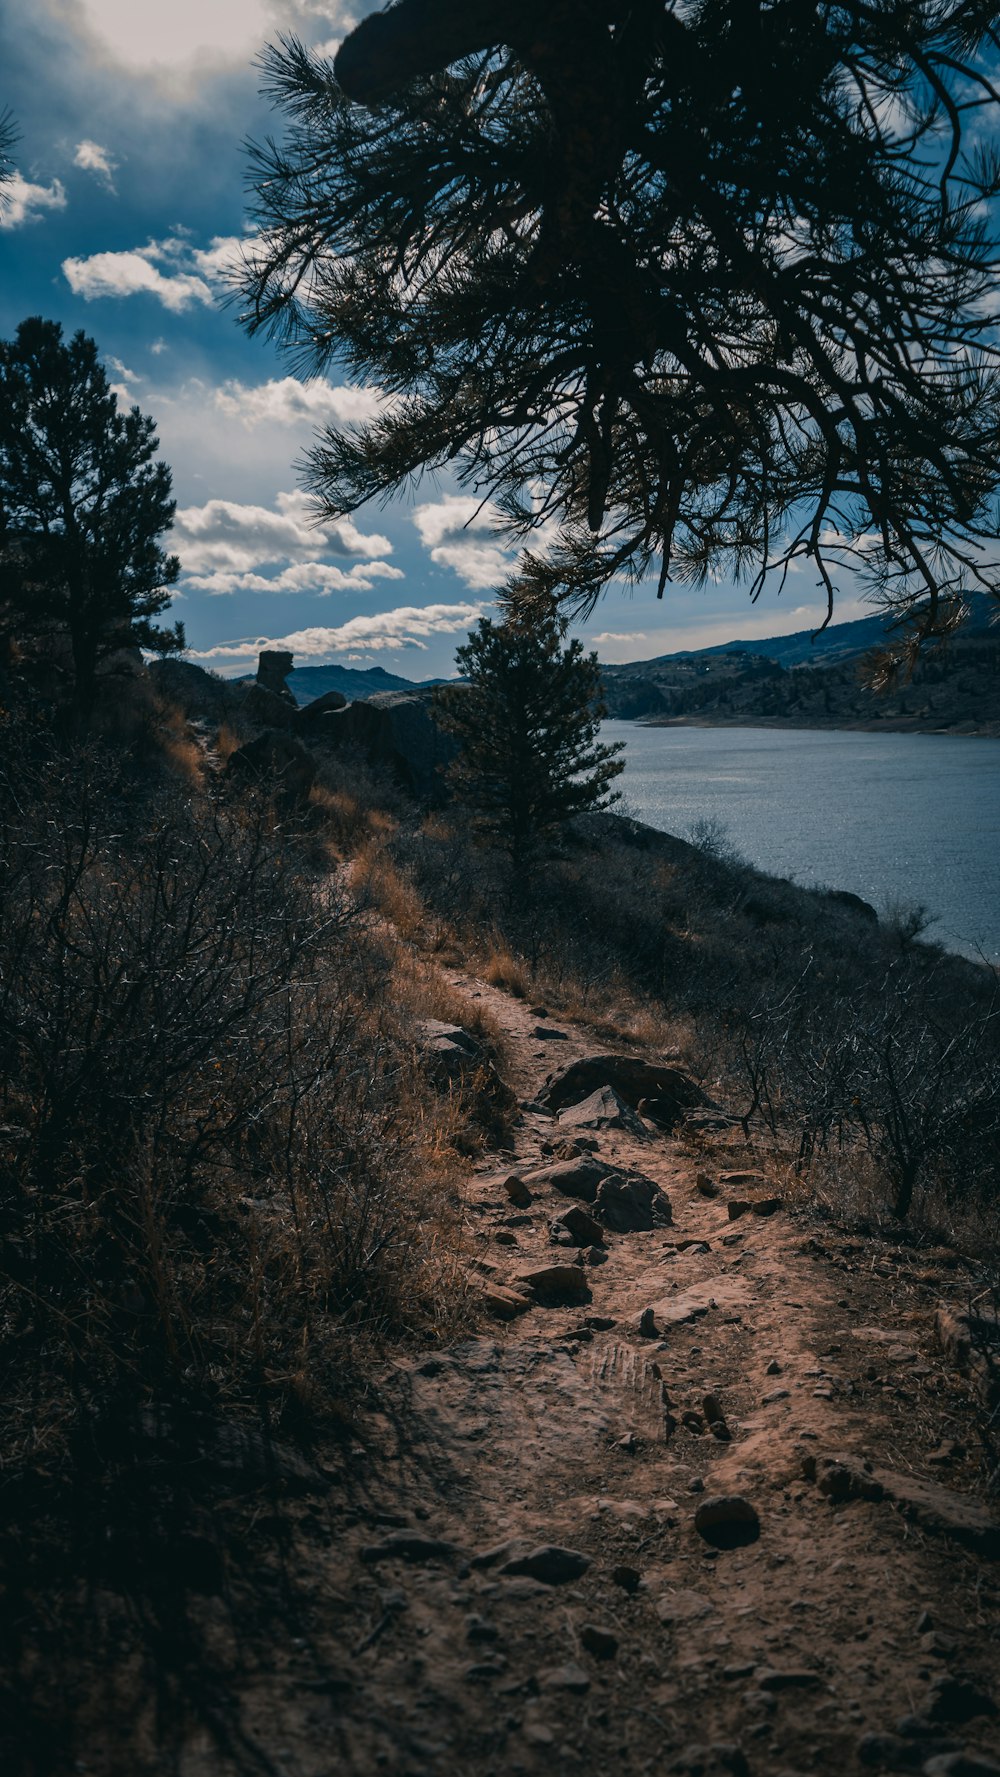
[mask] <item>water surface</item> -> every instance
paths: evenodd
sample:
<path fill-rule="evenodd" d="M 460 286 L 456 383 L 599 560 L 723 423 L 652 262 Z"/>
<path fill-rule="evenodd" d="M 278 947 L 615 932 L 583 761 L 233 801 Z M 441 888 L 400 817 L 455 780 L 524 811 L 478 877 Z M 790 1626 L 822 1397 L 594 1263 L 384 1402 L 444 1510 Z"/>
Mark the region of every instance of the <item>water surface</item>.
<path fill-rule="evenodd" d="M 759 728 L 646 728 L 631 722 L 611 721 L 602 724 L 603 738 L 626 740 L 626 770 L 619 783 L 631 814 L 652 826 L 686 838 L 697 821 L 722 822 L 735 849 L 758 868 L 805 884 L 852 890 L 884 913 L 894 904 L 924 904 L 935 918 L 926 935 L 954 950 L 1000 962 L 1000 739 Z"/>

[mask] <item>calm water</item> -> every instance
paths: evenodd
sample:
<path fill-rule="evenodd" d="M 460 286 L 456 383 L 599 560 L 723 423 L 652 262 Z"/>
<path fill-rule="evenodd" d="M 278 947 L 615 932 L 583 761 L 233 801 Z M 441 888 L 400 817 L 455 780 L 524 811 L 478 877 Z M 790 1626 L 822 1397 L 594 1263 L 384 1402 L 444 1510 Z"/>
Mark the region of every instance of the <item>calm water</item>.
<path fill-rule="evenodd" d="M 892 903 L 923 903 L 936 918 L 926 935 L 955 950 L 1000 961 L 1000 739 L 745 728 L 645 728 L 626 721 L 608 721 L 602 728 L 604 738 L 627 741 L 626 770 L 619 783 L 631 814 L 652 826 L 686 838 L 693 824 L 706 818 L 724 824 L 728 839 L 749 862 L 775 875 L 856 892 L 882 912 Z"/>

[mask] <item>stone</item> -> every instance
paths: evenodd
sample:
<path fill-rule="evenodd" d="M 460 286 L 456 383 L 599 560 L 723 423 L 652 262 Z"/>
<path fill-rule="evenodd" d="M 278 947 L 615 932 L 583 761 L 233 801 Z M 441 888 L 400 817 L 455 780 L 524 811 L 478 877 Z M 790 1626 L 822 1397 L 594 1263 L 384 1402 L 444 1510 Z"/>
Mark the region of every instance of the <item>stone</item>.
<path fill-rule="evenodd" d="M 490 1643 L 498 1639 L 499 1631 L 495 1625 L 477 1614 L 472 1614 L 466 1621 L 466 1639 L 474 1644 L 485 1643 Z"/>
<path fill-rule="evenodd" d="M 713 1435 L 720 1441 L 729 1442 L 731 1435 L 721 1403 L 714 1394 L 707 1394 L 703 1401 L 703 1410 L 705 1419 Z"/>
<path fill-rule="evenodd" d="M 314 699 L 298 710 L 295 725 L 297 731 L 305 734 L 315 740 L 323 740 L 330 717 L 347 707 L 347 699 L 343 694 L 335 690 L 331 690 Z"/>
<path fill-rule="evenodd" d="M 751 1205 L 749 1201 L 744 1199 L 730 1199 L 727 1204 L 727 1212 L 730 1221 L 735 1221 L 750 1211 Z"/>
<path fill-rule="evenodd" d="M 285 650 L 266 650 L 259 653 L 256 679 L 258 684 L 295 707 L 295 698 L 285 682 L 293 667 L 294 657 L 292 652 Z"/>
<path fill-rule="evenodd" d="M 1000 1764 L 977 1752 L 962 1750 L 939 1754 L 926 1761 L 922 1767 L 922 1777 L 1000 1777 Z"/>
<path fill-rule="evenodd" d="M 766 1181 L 765 1176 L 759 1171 L 738 1169 L 719 1172 L 718 1181 L 721 1188 L 734 1190 L 738 1189 L 764 1185 Z"/>
<path fill-rule="evenodd" d="M 617 1652 L 619 1644 L 618 1637 L 614 1631 L 601 1625 L 586 1623 L 580 1628 L 580 1641 L 585 1650 L 597 1659 L 606 1660 L 613 1658 Z"/>
<path fill-rule="evenodd" d="M 523 1554 L 514 1555 L 500 1565 L 499 1573 L 510 1576 L 526 1576 L 546 1585 L 559 1586 L 577 1580 L 591 1565 L 590 1557 L 579 1551 L 557 1545 L 541 1545 Z"/>
<path fill-rule="evenodd" d="M 567 1032 L 552 1026 L 536 1026 L 531 1033 L 533 1039 L 544 1041 L 565 1041 L 569 1040 Z"/>
<path fill-rule="evenodd" d="M 582 1695 L 589 1690 L 591 1681 L 589 1676 L 576 1662 L 569 1662 L 561 1666 L 543 1671 L 539 1676 L 539 1682 L 543 1690 L 559 1690 Z"/>
<path fill-rule="evenodd" d="M 598 1266 L 607 1262 L 609 1255 L 604 1246 L 590 1246 L 584 1250 L 582 1255 L 585 1263 L 590 1266 Z"/>
<path fill-rule="evenodd" d="M 777 1375 L 782 1374 L 782 1364 L 776 1359 L 771 1359 L 764 1370 L 767 1375 Z"/>
<path fill-rule="evenodd" d="M 659 1331 L 657 1325 L 654 1310 L 648 1307 L 640 1314 L 637 1325 L 637 1331 L 643 1338 L 657 1338 Z"/>
<path fill-rule="evenodd" d="M 408 1530 L 399 1530 L 384 1538 L 381 1542 L 363 1547 L 360 1552 L 360 1559 L 370 1565 L 386 1559 L 393 1559 L 422 1564 L 430 1561 L 454 1559 L 460 1552 L 454 1543 Z"/>
<path fill-rule="evenodd" d="M 708 1495 L 699 1504 L 695 1513 L 695 1527 L 701 1536 L 715 1548 L 732 1548 L 747 1545 L 757 1540 L 760 1534 L 760 1524 L 758 1514 L 754 1506 L 744 1495 Z"/>
<path fill-rule="evenodd" d="M 578 1205 L 573 1205 L 563 1212 L 559 1216 L 551 1225 L 553 1237 L 557 1230 L 564 1230 L 568 1233 L 573 1244 L 582 1247 L 594 1246 L 604 1247 L 604 1231 L 599 1223 Z"/>
<path fill-rule="evenodd" d="M 532 1307 L 531 1300 L 523 1294 L 490 1280 L 483 1282 L 476 1280 L 473 1285 L 479 1296 L 483 1307 L 495 1318 L 502 1321 L 512 1321 Z"/>
<path fill-rule="evenodd" d="M 544 1266 L 520 1273 L 517 1282 L 524 1288 L 529 1289 L 537 1300 L 547 1305 L 584 1303 L 590 1301 L 591 1297 L 584 1270 L 575 1265 L 557 1265 Z"/>
<path fill-rule="evenodd" d="M 500 1181 L 500 1187 L 506 1194 L 510 1202 L 519 1208 L 526 1208 L 533 1202 L 532 1193 L 518 1174 L 509 1174 Z"/>
<path fill-rule="evenodd" d="M 356 700 L 342 710 L 328 713 L 322 730 L 325 746 L 340 749 L 358 750 L 370 764 L 390 771 L 400 786 L 424 803 L 439 804 L 446 798 L 442 772 L 455 756 L 458 744 L 435 722 L 431 690 L 416 690 L 409 692 L 382 692 L 366 700 Z"/>
<path fill-rule="evenodd" d="M 577 1060 L 550 1076 L 540 1094 L 540 1099 L 554 1111 L 577 1104 L 605 1086 L 635 1110 L 642 1099 L 650 1102 L 650 1113 L 658 1123 L 673 1124 L 686 1109 L 708 1106 L 710 1102 L 690 1077 L 669 1064 L 621 1054 L 595 1054 Z"/>
<path fill-rule="evenodd" d="M 809 1669 L 764 1669 L 757 1673 L 756 1683 L 761 1690 L 772 1693 L 793 1690 L 800 1690 L 819 1687 L 825 1683 L 822 1675 Z"/>
<path fill-rule="evenodd" d="M 617 1233 L 644 1231 L 670 1226 L 673 1212 L 668 1197 L 653 1181 L 640 1174 L 611 1173 L 599 1183 L 594 1202 L 595 1214 L 605 1227 Z"/>
<path fill-rule="evenodd" d="M 629 1594 L 634 1594 L 638 1589 L 641 1579 L 641 1575 L 638 1569 L 626 1564 L 618 1564 L 612 1570 L 611 1576 L 613 1583 Z"/>
<path fill-rule="evenodd" d="M 780 1387 L 767 1392 L 762 1398 L 762 1405 L 767 1405 L 774 1404 L 782 1400 L 790 1398 L 790 1391 L 786 1388 Z"/>
<path fill-rule="evenodd" d="M 558 1113 L 559 1125 L 568 1128 L 613 1128 L 627 1132 L 637 1139 L 645 1139 L 646 1131 L 637 1113 L 609 1086 L 600 1087 L 588 1097 Z"/>
<path fill-rule="evenodd" d="M 1000 1522 L 975 1500 L 932 1482 L 866 1463 L 852 1455 L 806 1459 L 803 1470 L 806 1479 L 815 1480 L 819 1488 L 834 1504 L 857 1498 L 874 1502 L 887 1501 L 928 1533 L 943 1535 L 988 1558 L 1000 1558 Z"/>
<path fill-rule="evenodd" d="M 282 733 L 266 733 L 236 750 L 230 757 L 227 766 L 227 775 L 235 780 L 253 783 L 274 791 L 280 802 L 289 807 L 298 807 L 306 802 L 315 780 L 317 769 L 316 761 L 298 739 Z"/>
<path fill-rule="evenodd" d="M 690 1589 L 680 1589 L 676 1592 L 663 1594 L 656 1602 L 655 1609 L 660 1622 L 667 1626 L 693 1623 L 712 1614 L 715 1607 L 707 1596 Z"/>
<path fill-rule="evenodd" d="M 537 1187 L 548 1186 L 565 1196 L 577 1198 L 590 1205 L 595 1202 L 599 1186 L 613 1169 L 606 1163 L 581 1155 L 533 1170 L 523 1175 L 525 1184 Z"/>
<path fill-rule="evenodd" d="M 511 1230 L 504 1229 L 496 1232 L 494 1238 L 497 1244 L 512 1247 L 517 1246 L 517 1237 Z"/>
<path fill-rule="evenodd" d="M 695 1179 L 695 1187 L 699 1194 L 709 1199 L 717 1199 L 721 1193 L 720 1185 L 709 1175 L 704 1173 L 698 1173 Z"/>
<path fill-rule="evenodd" d="M 753 1200 L 750 1205 L 751 1212 L 755 1215 L 762 1217 L 768 1217 L 783 1209 L 783 1199 L 777 1195 Z"/>
<path fill-rule="evenodd" d="M 981 1716 L 996 1716 L 997 1707 L 993 1699 L 971 1680 L 947 1673 L 936 1679 L 931 1687 L 926 1712 L 929 1720 L 936 1723 L 962 1724 Z"/>

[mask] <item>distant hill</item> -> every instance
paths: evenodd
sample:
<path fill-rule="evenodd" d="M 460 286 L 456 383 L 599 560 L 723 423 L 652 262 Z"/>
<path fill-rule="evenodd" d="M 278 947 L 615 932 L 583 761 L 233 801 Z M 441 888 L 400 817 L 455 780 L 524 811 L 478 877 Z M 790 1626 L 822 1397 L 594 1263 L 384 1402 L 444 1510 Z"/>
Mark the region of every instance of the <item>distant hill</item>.
<path fill-rule="evenodd" d="M 885 621 L 877 616 L 831 627 L 812 641 L 811 632 L 725 644 L 697 651 L 687 651 L 601 669 L 610 716 L 655 722 L 692 721 L 715 725 L 764 723 L 800 727 L 852 727 L 887 726 L 901 730 L 1000 734 L 1000 630 L 989 621 L 997 606 L 983 594 L 974 601 L 970 620 L 949 647 L 927 649 L 910 682 L 882 695 L 867 689 L 858 670 L 863 657 L 885 640 Z"/>
<path fill-rule="evenodd" d="M 415 681 L 390 673 L 379 667 L 359 669 L 330 664 L 326 665 L 294 668 L 289 675 L 286 682 L 299 704 L 304 705 L 332 690 L 339 691 L 351 701 L 365 700 L 378 693 L 393 691 L 410 691 L 445 682 L 439 679 Z"/>

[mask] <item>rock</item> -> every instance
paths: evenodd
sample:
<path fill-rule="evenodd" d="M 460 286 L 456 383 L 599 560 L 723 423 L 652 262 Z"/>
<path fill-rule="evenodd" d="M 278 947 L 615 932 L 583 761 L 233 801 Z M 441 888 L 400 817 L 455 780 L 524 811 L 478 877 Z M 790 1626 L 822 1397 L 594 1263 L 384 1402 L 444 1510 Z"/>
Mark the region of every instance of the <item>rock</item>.
<path fill-rule="evenodd" d="M 618 1564 L 612 1570 L 611 1576 L 613 1583 L 630 1595 L 635 1593 L 640 1585 L 641 1577 L 640 1571 L 627 1564 Z"/>
<path fill-rule="evenodd" d="M 509 1174 L 500 1181 L 500 1188 L 504 1190 L 509 1200 L 519 1208 L 527 1208 L 533 1201 L 532 1194 L 518 1174 Z"/>
<path fill-rule="evenodd" d="M 579 1156 L 528 1172 L 524 1176 L 524 1182 L 533 1186 L 549 1186 L 563 1195 L 578 1198 L 589 1205 L 595 1202 L 600 1184 L 613 1169 L 605 1163 L 585 1156 Z"/>
<path fill-rule="evenodd" d="M 167 658 L 152 660 L 147 669 L 149 677 L 158 693 L 179 707 L 186 718 L 218 724 L 222 721 L 232 700 L 231 684 L 191 662 Z"/>
<path fill-rule="evenodd" d="M 358 749 L 370 764 L 388 769 L 402 787 L 424 802 L 438 803 L 444 800 L 442 770 L 455 756 L 457 744 L 438 724 L 433 716 L 432 691 L 415 690 L 411 692 L 383 692 L 365 700 L 356 700 L 343 710 L 329 713 L 323 727 L 324 742 L 331 747 Z"/>
<path fill-rule="evenodd" d="M 1000 1318 L 995 1310 L 978 1309 L 961 1312 L 945 1305 L 939 1305 L 935 1319 L 935 1331 L 938 1343 L 945 1356 L 961 1374 L 971 1377 L 983 1402 L 991 1411 L 1000 1405 Z"/>
<path fill-rule="evenodd" d="M 753 1504 L 742 1495 L 708 1495 L 700 1502 L 695 1513 L 695 1528 L 706 1541 L 718 1548 L 732 1548 L 749 1544 L 757 1540 L 760 1534 L 759 1517 Z"/>
<path fill-rule="evenodd" d="M 587 1622 L 580 1628 L 580 1641 L 585 1650 L 595 1658 L 605 1660 L 613 1658 L 618 1649 L 618 1637 L 611 1629 Z"/>
<path fill-rule="evenodd" d="M 692 1623 L 712 1614 L 715 1607 L 708 1597 L 693 1590 L 681 1589 L 675 1592 L 662 1595 L 656 1602 L 656 1612 L 660 1622 L 666 1626 Z"/>
<path fill-rule="evenodd" d="M 765 1669 L 757 1673 L 756 1683 L 761 1690 L 772 1693 L 790 1690 L 800 1690 L 817 1687 L 824 1684 L 824 1680 L 820 1674 L 808 1669 Z"/>
<path fill-rule="evenodd" d="M 929 1533 L 944 1535 L 978 1553 L 991 1558 L 1000 1558 L 1000 1525 L 990 1512 L 976 1501 L 933 1482 L 925 1481 L 866 1463 L 853 1456 L 807 1458 L 803 1470 L 806 1479 L 815 1480 L 820 1490 L 834 1503 L 856 1498 L 877 1502 L 886 1500 Z"/>
<path fill-rule="evenodd" d="M 296 724 L 296 705 L 268 687 L 255 682 L 240 682 L 232 688 L 231 697 L 235 708 L 243 723 L 249 722 L 258 726 L 290 732 Z"/>
<path fill-rule="evenodd" d="M 762 1404 L 767 1405 L 774 1404 L 784 1399 L 790 1398 L 790 1391 L 786 1388 L 780 1387 L 767 1392 L 762 1398 Z"/>
<path fill-rule="evenodd" d="M 371 1565 L 385 1559 L 394 1559 L 417 1563 L 439 1560 L 452 1560 L 460 1553 L 456 1545 L 446 1540 L 419 1534 L 409 1530 L 398 1530 L 378 1543 L 364 1547 L 360 1551 L 361 1560 Z"/>
<path fill-rule="evenodd" d="M 565 1230 L 573 1244 L 580 1247 L 604 1247 L 604 1233 L 600 1224 L 583 1209 L 576 1204 L 563 1211 L 551 1226 L 554 1238 L 558 1230 Z"/>
<path fill-rule="evenodd" d="M 573 1662 L 569 1662 L 564 1665 L 544 1671 L 539 1675 L 539 1682 L 543 1690 L 560 1690 L 583 1695 L 589 1690 L 591 1681 L 588 1675 L 580 1666 Z"/>
<path fill-rule="evenodd" d="M 701 1436 L 705 1429 L 705 1423 L 701 1415 L 693 1410 L 682 1413 L 681 1424 L 694 1435 Z"/>
<path fill-rule="evenodd" d="M 750 1204 L 751 1212 L 757 1216 L 766 1217 L 773 1215 L 783 1208 L 783 1199 L 777 1195 L 753 1200 Z"/>
<path fill-rule="evenodd" d="M 650 1230 L 671 1225 L 672 1213 L 670 1202 L 665 1193 L 651 1180 L 640 1174 L 609 1173 L 599 1184 L 594 1202 L 596 1216 L 610 1230 L 620 1233 Z"/>
<path fill-rule="evenodd" d="M 713 1435 L 720 1441 L 730 1441 L 731 1435 L 722 1406 L 715 1394 L 709 1394 L 704 1397 L 703 1408 L 705 1419 Z"/>
<path fill-rule="evenodd" d="M 568 1041 L 568 1033 L 555 1027 L 547 1025 L 535 1027 L 531 1032 L 532 1038 L 543 1041 Z"/>
<path fill-rule="evenodd" d="M 584 1303 L 592 1299 L 583 1269 L 575 1265 L 549 1265 L 520 1273 L 517 1280 L 522 1287 L 529 1289 L 538 1300 L 547 1305 Z"/>
<path fill-rule="evenodd" d="M 585 1099 L 558 1113 L 558 1120 L 561 1126 L 568 1128 L 611 1128 L 623 1130 L 638 1139 L 645 1139 L 646 1132 L 641 1120 L 626 1102 L 609 1085 L 598 1089 Z"/>
<path fill-rule="evenodd" d="M 295 698 L 285 682 L 293 667 L 294 657 L 292 652 L 285 650 L 265 650 L 258 654 L 257 684 L 295 707 Z"/>
<path fill-rule="evenodd" d="M 525 1575 L 551 1587 L 570 1583 L 581 1577 L 591 1565 L 590 1557 L 581 1552 L 558 1545 L 541 1545 L 524 1554 L 514 1555 L 500 1565 L 499 1572 L 509 1576 Z"/>
<path fill-rule="evenodd" d="M 927 1718 L 934 1723 L 962 1724 L 981 1716 L 995 1716 L 998 1708 L 992 1698 L 969 1679 L 949 1674 L 936 1678 L 931 1687 L 926 1710 Z"/>
<path fill-rule="evenodd" d="M 322 743 L 326 737 L 326 732 L 332 717 L 347 707 L 347 699 L 343 694 L 335 690 L 330 690 L 299 709 L 295 721 L 295 731 L 305 734 L 309 739 Z"/>
<path fill-rule="evenodd" d="M 434 1019 L 419 1020 L 416 1026 L 416 1037 L 426 1071 L 436 1085 L 445 1087 L 462 1084 L 487 1062 L 483 1046 L 475 1036 L 461 1027 Z"/>
<path fill-rule="evenodd" d="M 266 733 L 236 750 L 229 758 L 226 774 L 236 780 L 250 781 L 269 789 L 273 786 L 276 797 L 287 806 L 299 806 L 306 802 L 316 777 L 316 761 L 298 739 L 282 733 Z"/>
<path fill-rule="evenodd" d="M 710 1242 L 694 1238 L 687 1238 L 676 1241 L 676 1252 L 708 1253 L 711 1249 Z"/>
<path fill-rule="evenodd" d="M 494 1624 L 476 1614 L 472 1614 L 466 1621 L 466 1639 L 474 1644 L 489 1643 L 497 1640 L 499 1632 Z"/>
<path fill-rule="evenodd" d="M 782 1374 L 782 1364 L 776 1359 L 772 1359 L 767 1364 L 765 1370 L 765 1374 L 770 1375 L 777 1375 Z"/>
<path fill-rule="evenodd" d="M 719 1173 L 718 1180 L 720 1188 L 733 1190 L 757 1186 L 763 1186 L 766 1182 L 765 1176 L 758 1171 L 744 1170 L 732 1170 Z"/>
<path fill-rule="evenodd" d="M 654 1311 L 650 1306 L 642 1311 L 637 1324 L 637 1331 L 640 1336 L 647 1338 L 658 1338 L 658 1329 Z"/>
<path fill-rule="evenodd" d="M 598 1266 L 607 1262 L 609 1255 L 603 1246 L 591 1246 L 584 1249 L 582 1256 L 585 1263 L 590 1266 Z"/>
<path fill-rule="evenodd" d="M 491 1280 L 481 1281 L 476 1279 L 472 1287 L 478 1292 L 483 1308 L 495 1318 L 502 1321 L 511 1321 L 531 1309 L 532 1303 L 527 1296 Z"/>
<path fill-rule="evenodd" d="M 497 1232 L 494 1237 L 496 1243 L 509 1247 L 513 1247 L 517 1245 L 517 1237 L 512 1231 L 504 1229 Z"/>
<path fill-rule="evenodd" d="M 634 1109 L 643 1098 L 656 1104 L 655 1117 L 658 1122 L 675 1122 L 686 1109 L 709 1105 L 709 1101 L 693 1081 L 681 1071 L 665 1062 L 655 1062 L 632 1056 L 616 1054 L 594 1054 L 575 1061 L 549 1077 L 540 1095 L 542 1101 L 555 1111 L 577 1104 L 602 1088 L 611 1088 L 618 1097 Z"/>
<path fill-rule="evenodd" d="M 729 1220 L 733 1221 L 738 1219 L 750 1211 L 751 1205 L 749 1201 L 744 1199 L 730 1199 L 727 1205 L 727 1209 Z"/>
<path fill-rule="evenodd" d="M 698 1173 L 695 1179 L 695 1188 L 704 1198 L 715 1199 L 720 1195 L 720 1187 L 710 1175 L 703 1173 Z"/>
<path fill-rule="evenodd" d="M 973 1751 L 960 1750 L 939 1754 L 926 1761 L 922 1767 L 922 1777 L 1000 1777 L 1000 1765 L 981 1754 Z"/>

